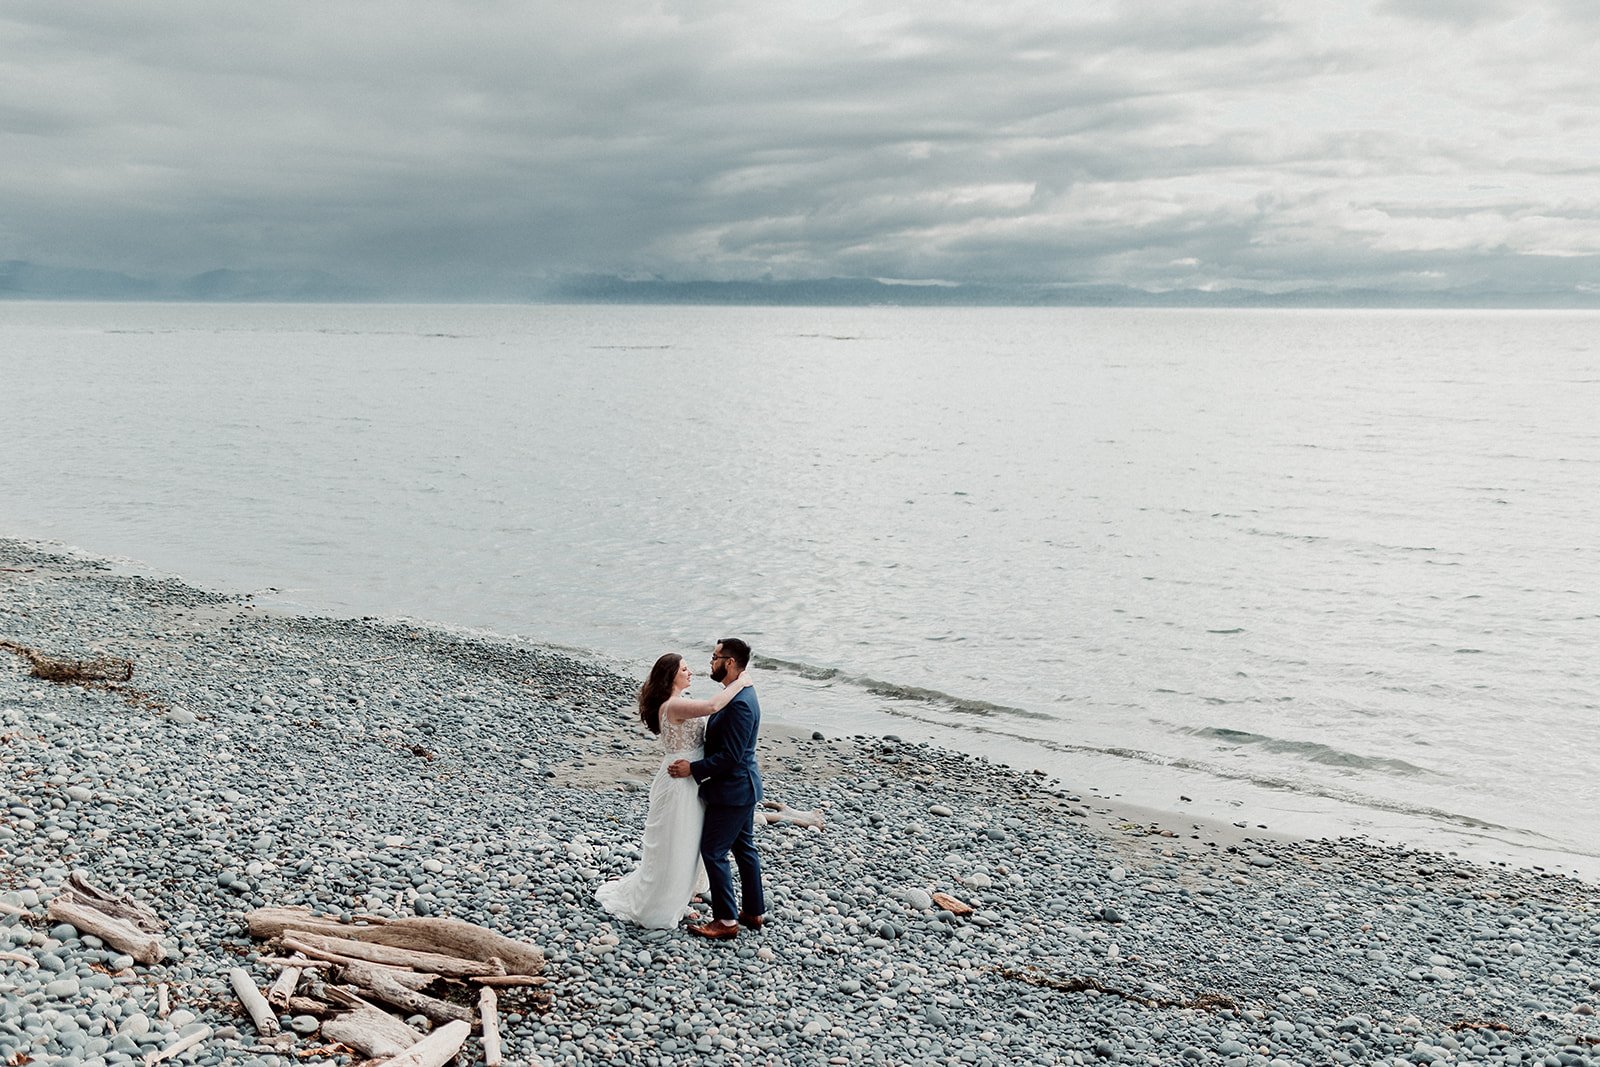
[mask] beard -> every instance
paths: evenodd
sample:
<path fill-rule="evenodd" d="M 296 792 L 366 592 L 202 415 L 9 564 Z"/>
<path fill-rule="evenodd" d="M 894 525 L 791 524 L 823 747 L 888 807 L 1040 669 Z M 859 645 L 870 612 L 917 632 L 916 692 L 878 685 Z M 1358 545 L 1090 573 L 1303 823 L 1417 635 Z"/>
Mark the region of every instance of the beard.
<path fill-rule="evenodd" d="M 721 683 L 726 679 L 727 673 L 727 669 L 724 662 L 719 662 L 710 672 L 711 679 L 716 682 Z"/>

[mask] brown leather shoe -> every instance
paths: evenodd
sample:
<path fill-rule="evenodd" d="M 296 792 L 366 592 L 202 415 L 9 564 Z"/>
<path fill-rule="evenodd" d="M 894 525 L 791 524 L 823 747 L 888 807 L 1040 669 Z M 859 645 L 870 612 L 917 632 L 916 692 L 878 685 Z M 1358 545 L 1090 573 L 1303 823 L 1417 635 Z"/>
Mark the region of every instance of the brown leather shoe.
<path fill-rule="evenodd" d="M 760 929 L 766 925 L 768 920 L 766 914 L 756 915 L 750 915 L 745 913 L 741 913 L 738 920 L 740 924 L 751 929 Z"/>
<path fill-rule="evenodd" d="M 728 939 L 735 938 L 739 932 L 739 924 L 730 920 L 714 920 L 707 923 L 696 925 L 689 925 L 686 929 L 692 934 L 711 939 Z"/>

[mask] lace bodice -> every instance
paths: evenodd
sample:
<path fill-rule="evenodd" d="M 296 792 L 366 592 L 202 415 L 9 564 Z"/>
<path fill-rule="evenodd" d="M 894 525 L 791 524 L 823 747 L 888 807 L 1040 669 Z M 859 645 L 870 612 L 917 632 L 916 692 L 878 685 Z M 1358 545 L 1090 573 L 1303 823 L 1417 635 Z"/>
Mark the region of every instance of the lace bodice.
<path fill-rule="evenodd" d="M 703 747 L 707 720 L 703 716 L 676 722 L 664 717 L 661 723 L 661 740 L 665 751 L 671 753 L 692 751 Z"/>

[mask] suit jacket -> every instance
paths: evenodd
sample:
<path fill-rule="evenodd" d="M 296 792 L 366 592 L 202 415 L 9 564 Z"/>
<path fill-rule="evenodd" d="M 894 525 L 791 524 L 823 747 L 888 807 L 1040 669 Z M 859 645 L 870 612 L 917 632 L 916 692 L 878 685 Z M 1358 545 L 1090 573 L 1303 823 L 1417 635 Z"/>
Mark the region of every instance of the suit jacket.
<path fill-rule="evenodd" d="M 745 687 L 725 708 L 708 719 L 704 742 L 705 757 L 690 764 L 691 774 L 699 784 L 700 797 L 708 805 L 738 807 L 755 805 L 762 797 L 762 784 L 756 757 L 756 745 L 760 721 L 760 709 L 753 687 Z"/>

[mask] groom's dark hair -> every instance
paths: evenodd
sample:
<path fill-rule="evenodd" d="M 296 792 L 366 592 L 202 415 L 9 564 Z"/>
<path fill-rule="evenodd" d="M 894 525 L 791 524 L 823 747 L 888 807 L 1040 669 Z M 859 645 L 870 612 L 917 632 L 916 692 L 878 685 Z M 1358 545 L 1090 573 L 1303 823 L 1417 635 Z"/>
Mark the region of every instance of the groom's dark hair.
<path fill-rule="evenodd" d="M 746 642 L 738 638 L 721 638 L 718 642 L 724 653 L 735 661 L 741 671 L 747 668 L 751 655 L 751 648 Z"/>

